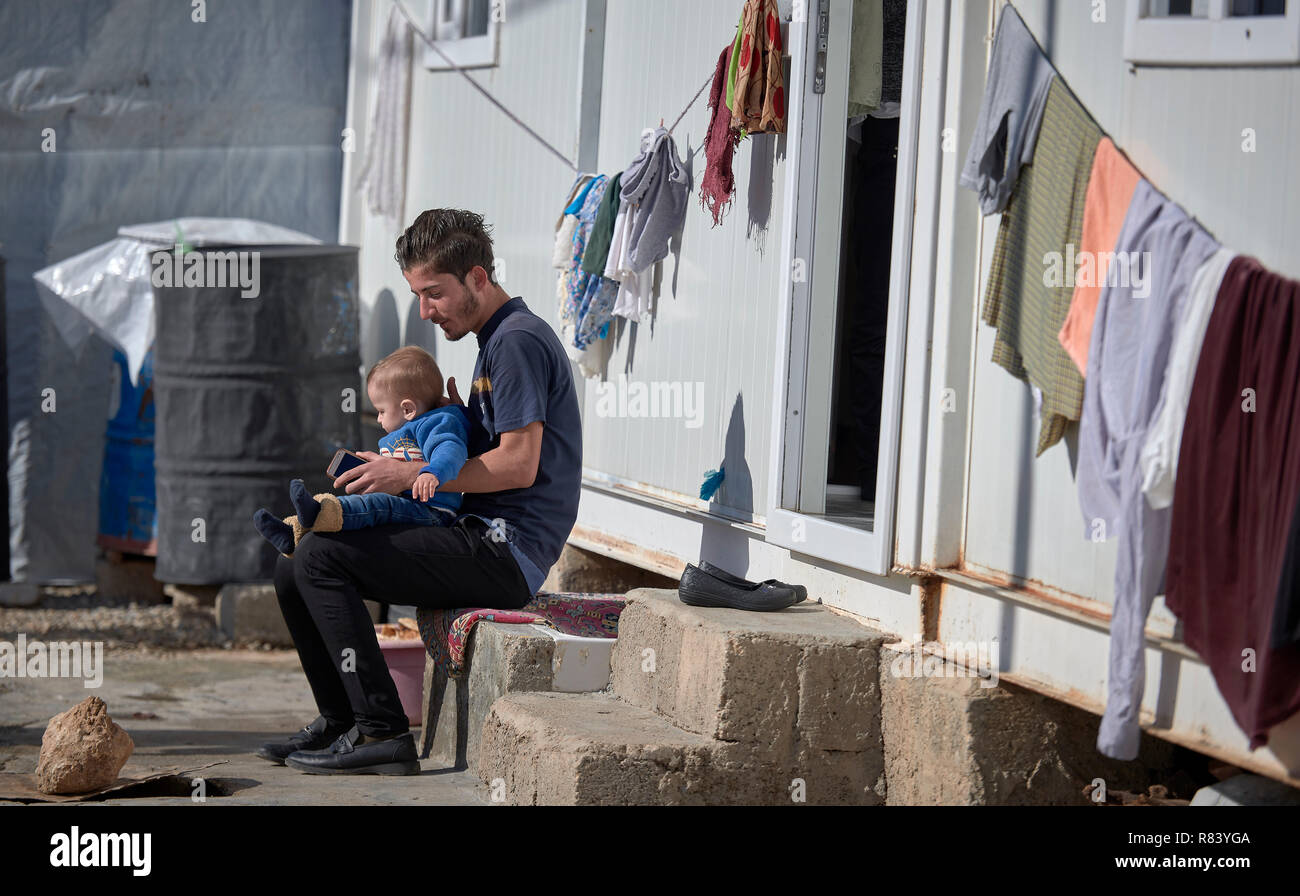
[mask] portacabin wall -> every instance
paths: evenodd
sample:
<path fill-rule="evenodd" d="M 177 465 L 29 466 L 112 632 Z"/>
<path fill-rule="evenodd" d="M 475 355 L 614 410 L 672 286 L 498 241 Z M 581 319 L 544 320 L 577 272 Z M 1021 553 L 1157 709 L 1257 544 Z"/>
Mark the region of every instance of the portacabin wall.
<path fill-rule="evenodd" d="M 944 516 L 933 495 L 963 493 L 961 525 L 923 526 L 930 538 L 921 545 L 922 565 L 948 571 L 931 625 L 940 640 L 999 640 L 1004 676 L 1099 712 L 1104 704 L 1116 544 L 1091 541 L 1079 506 L 1076 480 L 1077 442 L 1074 433 L 1035 459 L 1037 425 L 1030 389 L 990 360 L 995 331 L 977 320 L 999 218 L 980 219 L 971 199 L 955 185 L 983 88 L 983 65 L 971 76 L 973 57 L 985 57 L 1000 1 L 967 5 L 952 14 L 948 123 L 958 129 L 957 151 L 944 169 L 936 260 L 945 289 L 936 289 L 936 344 L 943 348 L 932 363 L 932 387 L 959 381 L 960 412 L 940 426 L 931 415 L 926 514 Z M 1097 4 L 1020 0 L 1014 4 L 1062 76 L 1099 124 L 1153 184 L 1188 211 L 1227 247 L 1256 257 L 1283 275 L 1300 277 L 1300 258 L 1293 249 L 1300 230 L 1300 169 L 1294 147 L 1300 132 L 1300 67 L 1136 67 L 1123 60 L 1126 1 L 1107 0 L 1101 22 L 1093 16 Z M 1269 747 L 1250 754 L 1206 667 L 1179 642 L 1174 619 L 1158 597 L 1148 623 L 1144 720 L 1167 737 L 1276 776 L 1295 775 L 1300 766 L 1300 718 L 1275 728 Z M 1242 151 L 1245 128 L 1255 130 L 1254 152 Z"/>
<path fill-rule="evenodd" d="M 1187 210 L 1227 247 L 1252 255 L 1284 275 L 1300 276 L 1300 257 L 1293 248 L 1300 233 L 1300 173 L 1294 141 L 1300 137 L 1300 68 L 1181 68 L 1133 67 L 1123 60 L 1125 3 L 1110 0 L 1104 22 L 1093 22 L 1091 4 L 1021 0 L 1015 5 L 1067 83 L 1101 126 L 1152 183 Z M 1078 504 L 1074 473 L 1078 444 L 1071 436 L 1035 460 L 1033 452 L 1037 426 L 1028 387 L 989 361 L 995 330 L 981 324 L 977 331 L 970 495 L 965 544 L 965 563 L 993 568 L 1107 603 L 1111 602 L 1114 544 L 1095 544 L 1088 538 Z M 985 220 L 979 284 L 982 289 L 996 236 L 997 216 Z M 1242 152 L 1244 127 L 1257 131 L 1256 152 Z"/>

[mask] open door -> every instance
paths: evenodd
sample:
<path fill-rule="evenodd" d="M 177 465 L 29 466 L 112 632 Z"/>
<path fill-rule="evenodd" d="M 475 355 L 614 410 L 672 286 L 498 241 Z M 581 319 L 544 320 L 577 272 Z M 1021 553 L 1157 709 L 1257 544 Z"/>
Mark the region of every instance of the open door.
<path fill-rule="evenodd" d="M 883 576 L 891 566 L 903 363 L 904 324 L 907 311 L 924 5 L 874 0 L 815 0 L 802 30 L 790 29 L 803 54 L 792 68 L 792 90 L 799 85 L 790 125 L 794 154 L 787 183 L 783 347 L 787 354 L 776 387 L 783 411 L 774 427 L 773 505 L 767 517 L 767 540 L 797 552 Z M 869 114 L 860 104 L 850 105 L 850 64 L 901 71 L 901 89 L 893 101 L 888 88 Z M 885 34 L 880 59 L 854 45 L 853 13 L 875 15 Z"/>

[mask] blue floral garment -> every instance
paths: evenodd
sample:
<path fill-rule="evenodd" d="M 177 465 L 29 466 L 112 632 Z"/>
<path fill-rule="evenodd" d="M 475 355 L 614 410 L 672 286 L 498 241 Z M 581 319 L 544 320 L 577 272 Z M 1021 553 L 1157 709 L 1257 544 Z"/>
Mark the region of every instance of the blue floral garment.
<path fill-rule="evenodd" d="M 600 279 L 583 271 L 581 265 L 583 254 L 608 183 L 608 177 L 599 174 L 591 183 L 580 211 L 577 215 L 578 223 L 573 238 L 570 264 L 561 274 L 561 293 L 560 322 L 576 325 L 589 282 Z"/>
<path fill-rule="evenodd" d="M 585 349 L 593 342 L 603 337 L 607 331 L 620 285 L 617 281 L 601 276 L 592 276 L 579 307 L 574 339 L 574 346 L 579 349 Z"/>

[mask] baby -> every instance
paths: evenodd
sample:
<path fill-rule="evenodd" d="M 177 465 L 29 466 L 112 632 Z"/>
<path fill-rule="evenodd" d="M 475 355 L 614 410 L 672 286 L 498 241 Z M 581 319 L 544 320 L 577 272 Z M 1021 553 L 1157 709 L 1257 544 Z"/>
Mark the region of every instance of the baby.
<path fill-rule="evenodd" d="M 285 556 L 291 556 L 305 532 L 336 532 L 395 523 L 445 526 L 454 523 L 463 495 L 438 491 L 440 484 L 455 479 L 466 460 L 469 420 L 463 408 L 450 402 L 444 394 L 444 380 L 432 355 L 420 348 L 407 345 L 379 361 L 367 374 L 366 389 L 386 435 L 379 440 L 379 454 L 406 460 L 426 461 L 412 488 L 399 496 L 380 493 L 334 495 L 326 493 L 310 496 L 301 478 L 290 483 L 290 498 L 297 514 L 281 520 L 264 507 L 254 514 L 254 523 L 259 532 Z"/>

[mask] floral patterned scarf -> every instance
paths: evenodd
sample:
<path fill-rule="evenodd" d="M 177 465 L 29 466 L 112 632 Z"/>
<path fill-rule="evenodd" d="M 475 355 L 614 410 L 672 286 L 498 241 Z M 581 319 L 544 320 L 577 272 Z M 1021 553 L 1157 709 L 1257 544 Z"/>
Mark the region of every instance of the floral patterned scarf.
<path fill-rule="evenodd" d="M 775 0 L 747 0 L 742 12 L 741 23 L 733 49 L 732 63 L 735 73 L 734 91 L 727 91 L 731 97 L 732 129 L 749 133 L 784 133 L 786 122 L 785 92 L 783 83 L 782 46 L 780 24 Z"/>

